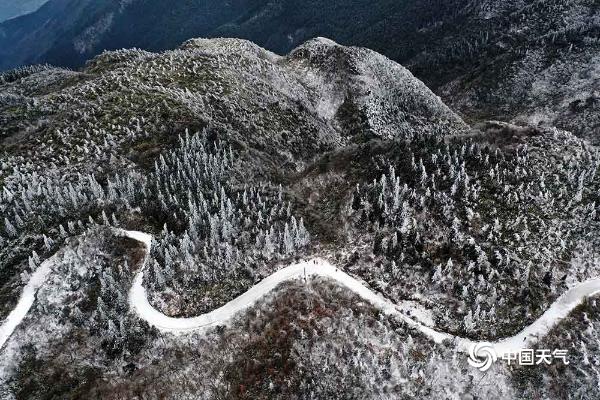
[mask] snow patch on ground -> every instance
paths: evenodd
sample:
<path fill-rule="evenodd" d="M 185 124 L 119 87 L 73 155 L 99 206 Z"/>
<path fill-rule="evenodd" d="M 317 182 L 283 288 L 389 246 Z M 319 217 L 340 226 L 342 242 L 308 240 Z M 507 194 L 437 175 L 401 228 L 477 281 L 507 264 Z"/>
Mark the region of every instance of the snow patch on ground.
<path fill-rule="evenodd" d="M 433 318 L 433 314 L 431 310 L 427 309 L 421 304 L 415 301 L 407 300 L 400 302 L 397 306 L 398 311 L 403 313 L 421 323 L 424 325 L 431 327 L 435 325 Z"/>

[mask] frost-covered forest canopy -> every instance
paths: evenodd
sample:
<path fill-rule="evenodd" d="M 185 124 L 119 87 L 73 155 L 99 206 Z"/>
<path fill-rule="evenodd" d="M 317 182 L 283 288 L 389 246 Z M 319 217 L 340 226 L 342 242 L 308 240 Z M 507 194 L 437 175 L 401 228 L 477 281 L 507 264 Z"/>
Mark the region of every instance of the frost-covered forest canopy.
<path fill-rule="evenodd" d="M 182 319 L 212 312 L 296 261 L 324 258 L 428 328 L 463 338 L 492 341 L 514 335 L 537 319 L 574 284 L 599 277 L 600 152 L 587 135 L 553 127 L 499 122 L 467 123 L 409 71 L 376 52 L 317 37 L 282 57 L 240 39 L 190 39 L 175 49 L 157 53 L 136 49 L 103 52 L 77 71 L 41 64 L 0 73 L 0 322 L 8 317 L 41 269 L 48 270 L 24 319 L 0 348 L 0 398 L 13 399 L 162 399 L 328 399 L 599 398 L 600 369 L 597 296 L 586 300 L 544 337 L 538 345 L 569 350 L 570 365 L 518 367 L 499 362 L 485 373 L 467 365 L 467 356 L 450 343 L 437 343 L 403 319 L 388 314 L 332 279 L 311 277 L 287 281 L 225 325 L 181 335 L 167 334 L 135 314 L 129 292 L 140 270 L 149 304 L 165 316 Z M 119 229 L 142 231 L 154 237 L 148 255 L 144 244 L 123 236 Z"/>

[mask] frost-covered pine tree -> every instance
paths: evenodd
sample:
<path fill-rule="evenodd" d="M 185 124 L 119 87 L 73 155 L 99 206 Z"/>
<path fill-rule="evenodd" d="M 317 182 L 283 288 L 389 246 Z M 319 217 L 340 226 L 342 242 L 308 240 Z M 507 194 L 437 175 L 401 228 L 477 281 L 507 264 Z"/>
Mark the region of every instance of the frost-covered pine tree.
<path fill-rule="evenodd" d="M 8 219 L 8 218 L 5 217 L 4 222 L 4 229 L 7 235 L 11 238 L 17 237 L 18 235 L 18 233 L 16 229 Z"/>
<path fill-rule="evenodd" d="M 45 248 L 49 251 L 51 251 L 53 246 L 54 246 L 54 242 L 51 238 L 47 237 L 44 233 L 43 238 Z"/>
<path fill-rule="evenodd" d="M 274 233 L 272 227 L 270 230 L 266 232 L 265 237 L 263 249 L 263 256 L 269 260 L 272 256 L 275 250 L 275 245 L 273 242 Z"/>
<path fill-rule="evenodd" d="M 282 241 L 282 249 L 284 254 L 290 254 L 294 252 L 294 241 L 290 233 L 290 231 L 289 227 L 287 223 L 285 223 L 283 236 Z"/>
<path fill-rule="evenodd" d="M 300 218 L 300 221 L 298 225 L 296 233 L 295 238 L 296 247 L 299 248 L 305 247 L 310 241 L 310 235 L 308 231 L 305 226 L 303 218 Z"/>

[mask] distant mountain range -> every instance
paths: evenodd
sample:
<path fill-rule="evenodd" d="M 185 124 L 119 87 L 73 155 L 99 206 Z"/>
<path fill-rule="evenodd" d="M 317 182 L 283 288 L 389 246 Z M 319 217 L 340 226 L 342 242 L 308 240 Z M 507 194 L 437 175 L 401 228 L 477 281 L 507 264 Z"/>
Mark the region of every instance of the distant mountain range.
<path fill-rule="evenodd" d="M 0 3 L 0 22 L 13 18 L 26 14 L 30 13 L 38 9 L 42 5 L 48 1 L 46 0 L 2 0 Z"/>
<path fill-rule="evenodd" d="M 171 2 L 156 0 L 51 0 L 37 12 L 0 24 L 0 71 L 27 64 L 44 63 L 76 68 L 104 50 L 135 47 L 155 51 L 172 48 L 191 37 L 232 37 L 245 38 L 280 54 L 286 53 L 309 38 L 323 36 L 344 44 L 371 48 L 406 66 L 470 122 L 492 119 L 558 126 L 595 141 L 600 137 L 600 99 L 598 73 L 600 66 L 600 14 L 597 0 L 502 1 L 496 0 L 357 0 L 351 1 L 233 0 L 226 2 L 211 0 L 194 0 Z"/>

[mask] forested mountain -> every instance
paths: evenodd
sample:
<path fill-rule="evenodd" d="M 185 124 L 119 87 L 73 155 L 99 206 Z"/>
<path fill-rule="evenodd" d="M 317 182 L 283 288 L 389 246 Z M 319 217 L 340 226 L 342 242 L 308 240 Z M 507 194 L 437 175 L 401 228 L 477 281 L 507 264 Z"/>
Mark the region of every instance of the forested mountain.
<path fill-rule="evenodd" d="M 596 0 L 229 0 L 49 0 L 38 11 L 0 23 L 0 88 L 0 399 L 361 399 L 600 399 L 600 297 L 600 3 Z M 503 352 L 487 372 L 468 363 L 467 343 L 502 348 L 508 342 L 537 351 L 564 349 L 570 363 L 515 365 Z"/>
<path fill-rule="evenodd" d="M 40 6 L 44 4 L 47 0 L 2 0 L 0 3 L 0 22 L 13 18 L 36 11 Z"/>
<path fill-rule="evenodd" d="M 564 130 L 488 122 L 471 127 L 408 70 L 370 49 L 345 46 L 317 37 L 281 57 L 248 41 L 233 39 L 192 39 L 173 50 L 157 53 L 137 49 L 106 52 L 90 60 L 80 72 L 42 65 L 0 74 L 0 321 L 21 304 L 20 292 L 33 280 L 38 290 L 25 317 L 10 333 L 3 321 L 0 330 L 0 397 L 10 399 L 88 398 L 333 399 L 564 398 L 598 398 L 596 351 L 600 332 L 597 296 L 582 302 L 572 315 L 536 339 L 569 352 L 571 363 L 517 368 L 498 361 L 487 373 L 471 367 L 452 341 L 431 341 L 431 329 L 465 340 L 494 340 L 514 335 L 538 318 L 573 285 L 599 276 L 600 153 L 596 147 Z M 361 281 L 360 286 L 395 304 L 393 316 L 333 280 L 297 274 L 225 325 L 173 335 L 135 313 L 134 281 L 158 319 L 179 322 L 218 309 L 300 259 L 311 260 L 320 257 Z M 123 236 L 121 229 L 143 231 L 154 237 L 149 247 Z"/>
<path fill-rule="evenodd" d="M 505 1 L 483 0 L 362 0 L 344 1 L 240 0 L 228 1 L 198 0 L 167 2 L 155 0 L 101 1 L 52 0 L 38 12 L 0 25 L 0 70 L 24 64 L 47 63 L 59 66 L 78 67 L 91 57 L 106 49 L 137 47 L 152 51 L 170 48 L 191 37 L 237 37 L 249 39 L 277 53 L 285 53 L 304 41 L 316 36 L 329 37 L 343 44 L 364 46 L 375 50 L 406 66 L 467 119 L 474 121 L 490 118 L 562 127 L 594 141 L 599 139 L 598 61 L 600 26 L 599 8 L 596 0 Z"/>

